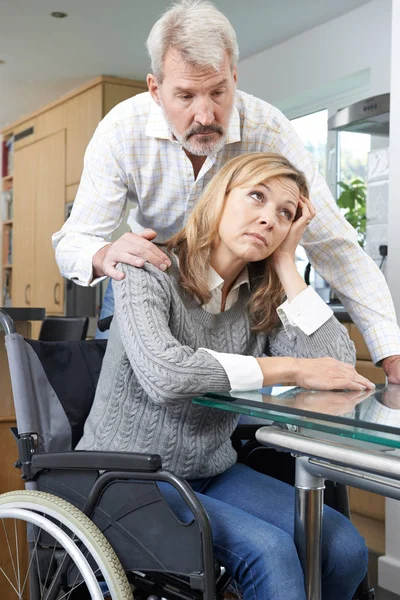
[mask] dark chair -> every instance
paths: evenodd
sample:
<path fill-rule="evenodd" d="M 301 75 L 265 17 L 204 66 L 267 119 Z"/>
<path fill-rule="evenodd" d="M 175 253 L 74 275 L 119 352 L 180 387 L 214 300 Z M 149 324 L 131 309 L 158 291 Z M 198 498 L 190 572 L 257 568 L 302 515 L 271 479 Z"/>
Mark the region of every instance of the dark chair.
<path fill-rule="evenodd" d="M 83 340 L 86 338 L 89 322 L 89 317 L 87 316 L 74 317 L 56 316 L 49 316 L 44 319 L 39 336 L 39 340 L 48 342 L 63 341 L 74 341 Z"/>

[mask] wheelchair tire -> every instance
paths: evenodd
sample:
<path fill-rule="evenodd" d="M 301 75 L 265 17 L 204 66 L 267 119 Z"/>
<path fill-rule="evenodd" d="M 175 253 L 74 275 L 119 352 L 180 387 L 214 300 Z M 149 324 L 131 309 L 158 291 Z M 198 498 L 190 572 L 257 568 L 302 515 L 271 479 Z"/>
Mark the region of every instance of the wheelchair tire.
<path fill-rule="evenodd" d="M 63 563 L 67 552 L 71 558 L 68 562 L 68 567 L 76 568 L 77 575 L 73 584 L 75 591 L 69 589 L 63 597 L 68 598 L 78 590 L 84 598 L 103 599 L 103 592 L 96 578 L 100 574 L 108 588 L 111 600 L 132 600 L 133 596 L 130 584 L 118 558 L 108 541 L 93 522 L 76 507 L 60 498 L 49 493 L 32 490 L 20 490 L 0 495 L 0 546 L 3 550 L 0 560 L 0 577 L 7 579 L 10 584 L 10 589 L 16 592 L 16 598 L 22 598 L 21 592 L 24 582 L 27 587 L 28 571 L 39 570 L 39 578 L 35 577 L 36 583 L 33 599 L 41 600 L 48 592 L 50 582 L 49 578 L 50 574 L 56 572 L 61 559 Z M 17 526 L 17 521 L 23 521 L 34 526 L 36 535 L 35 542 L 31 541 L 34 551 L 28 563 L 27 552 L 21 552 L 19 536 L 26 535 L 26 529 Z M 39 530 L 46 540 L 45 551 L 42 543 L 38 551 Z M 46 549 L 45 574 L 40 569 L 40 562 Z M 51 548 L 48 544 L 49 535 L 56 541 Z M 3 569 L 7 560 L 8 573 Z M 11 535 L 15 536 L 10 542 Z M 12 519 L 14 523 L 10 526 Z M 42 555 L 39 560 L 40 551 Z"/>

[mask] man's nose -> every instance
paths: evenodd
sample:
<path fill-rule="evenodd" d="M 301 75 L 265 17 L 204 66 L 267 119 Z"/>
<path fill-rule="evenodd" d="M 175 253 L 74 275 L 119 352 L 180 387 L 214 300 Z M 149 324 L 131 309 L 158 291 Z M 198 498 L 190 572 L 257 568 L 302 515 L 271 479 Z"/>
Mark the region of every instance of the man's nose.
<path fill-rule="evenodd" d="M 195 120 L 205 126 L 213 124 L 214 118 L 214 113 L 211 99 L 205 98 L 201 98 L 198 102 L 196 106 L 196 113 Z"/>

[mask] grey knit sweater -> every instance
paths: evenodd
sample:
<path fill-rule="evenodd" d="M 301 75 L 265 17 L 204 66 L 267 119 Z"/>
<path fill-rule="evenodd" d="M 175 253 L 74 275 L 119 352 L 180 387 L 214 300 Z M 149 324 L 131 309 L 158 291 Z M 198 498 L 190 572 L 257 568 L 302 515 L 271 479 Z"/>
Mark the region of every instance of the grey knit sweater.
<path fill-rule="evenodd" d="M 192 404 L 191 399 L 208 391 L 227 392 L 231 388 L 226 372 L 216 359 L 201 347 L 223 352 L 259 356 L 265 351 L 272 356 L 321 357 L 327 355 L 354 364 L 355 356 L 354 347 L 345 330 L 334 317 L 309 337 L 296 327 L 288 334 L 281 327 L 268 336 L 251 332 L 246 306 L 249 295 L 247 285 L 241 286 L 238 300 L 228 311 L 215 315 L 207 312 L 180 287 L 178 267 L 174 264 L 166 274 L 147 263 L 142 269 L 119 265 L 126 276 L 121 282 L 114 281 L 115 311 L 106 352 L 93 406 L 85 425 L 84 434 L 76 449 L 147 452 L 161 454 L 163 466 L 188 479 L 212 476 L 222 472 L 235 463 L 236 454 L 231 445 L 230 438 L 239 417 L 232 413 Z"/>

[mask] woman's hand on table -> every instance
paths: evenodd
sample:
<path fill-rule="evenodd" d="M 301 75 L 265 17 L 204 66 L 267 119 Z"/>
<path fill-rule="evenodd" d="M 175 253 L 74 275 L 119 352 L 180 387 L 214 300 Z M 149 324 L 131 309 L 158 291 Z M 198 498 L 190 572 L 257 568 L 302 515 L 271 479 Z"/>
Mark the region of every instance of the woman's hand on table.
<path fill-rule="evenodd" d="M 371 381 L 359 374 L 353 366 L 339 361 L 330 357 L 310 359 L 295 359 L 296 368 L 295 375 L 295 384 L 306 389 L 323 390 L 354 390 L 359 391 L 372 390 L 376 387 Z"/>

